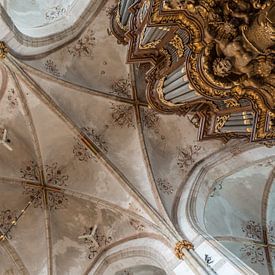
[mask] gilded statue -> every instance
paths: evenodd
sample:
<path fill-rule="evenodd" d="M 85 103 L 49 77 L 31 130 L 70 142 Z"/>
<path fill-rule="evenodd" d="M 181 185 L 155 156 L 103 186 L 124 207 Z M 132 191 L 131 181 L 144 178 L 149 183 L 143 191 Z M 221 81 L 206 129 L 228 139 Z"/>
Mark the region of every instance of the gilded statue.
<path fill-rule="evenodd" d="M 275 36 L 275 3 L 270 1 L 265 1 L 255 0 L 251 1 L 241 0 L 234 0 L 232 1 L 215 1 L 216 5 L 212 6 L 213 10 L 209 9 L 207 24 L 205 30 L 205 42 L 207 42 L 209 48 L 205 53 L 205 60 L 212 69 L 209 74 L 212 75 L 213 79 L 218 78 L 221 83 L 224 78 L 227 82 L 231 80 L 235 84 L 244 84 L 246 87 L 250 85 L 260 87 L 266 81 L 271 85 L 275 86 L 274 79 L 274 60 L 275 48 L 274 44 Z M 215 21 L 211 13 L 215 13 Z M 205 4 L 204 7 L 211 7 Z M 201 1 L 203 3 L 210 1 Z"/>

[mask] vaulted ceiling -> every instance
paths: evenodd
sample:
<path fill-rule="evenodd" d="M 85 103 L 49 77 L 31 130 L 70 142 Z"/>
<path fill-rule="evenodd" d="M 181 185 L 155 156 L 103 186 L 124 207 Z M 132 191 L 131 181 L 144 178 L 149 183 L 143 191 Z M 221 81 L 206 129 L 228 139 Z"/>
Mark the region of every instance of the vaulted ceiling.
<path fill-rule="evenodd" d="M 213 189 L 208 198 L 205 209 L 205 225 L 208 232 L 218 240 L 227 248 L 250 266 L 260 274 L 271 274 L 275 266 L 274 249 L 275 249 L 274 206 L 275 197 L 274 188 L 274 167 L 275 159 L 273 154 L 273 157 L 264 159 L 248 166 L 240 167 L 234 171 L 223 176 L 223 177 L 216 180 Z"/>
<path fill-rule="evenodd" d="M 33 0 L 26 0 L 23 2 L 19 0 L 1 0 L 3 16 L 9 16 L 12 22 L 17 29 L 25 35 L 33 37 L 43 37 L 64 31 L 72 26 L 79 18 L 85 14 L 85 10 L 89 9 L 93 9 L 93 13 L 97 9 L 100 4 L 100 1 L 92 0 L 94 1 L 84 0 L 51 0 L 47 1 Z"/>
<path fill-rule="evenodd" d="M 172 223 L 176 202 L 182 191 L 182 187 L 196 165 L 212 154 L 230 146 L 214 140 L 198 142 L 196 129 L 187 117 L 158 114 L 148 107 L 145 96 L 145 77 L 141 67 L 125 64 L 126 52 L 122 45 L 118 45 L 109 30 L 109 10 L 116 2 L 108 1 L 95 18 L 77 38 L 46 54 L 17 58 L 9 56 L 1 65 L 0 116 L 0 128 L 6 129 L 12 152 L 0 144 L 0 191 L 2 195 L 0 201 L 0 231 L 7 236 L 0 246 L 0 271 L 27 274 L 93 274 L 92 270 L 95 263 L 109 248 L 141 238 L 161 239 L 163 243 L 174 243 L 179 234 Z M 274 204 L 266 198 L 274 195 L 270 174 L 274 166 L 273 159 L 244 169 L 217 181 L 217 192 L 210 196 L 205 211 L 206 226 L 209 232 L 227 246 L 241 245 L 238 241 L 241 237 L 248 245 L 252 242 L 242 229 L 242 223 L 252 222 L 263 225 L 271 219 Z M 139 271 L 146 270 L 151 274 L 162 274 L 157 267 L 144 264 L 139 266 L 128 268 L 129 274 L 143 274 Z M 258 197 L 250 200 L 251 204 L 239 205 L 247 192 Z M 95 237 L 98 247 L 91 239 L 80 237 L 89 233 L 97 226 Z M 267 242 L 261 236 L 256 245 L 265 246 Z M 115 274 L 126 274 L 122 269 Z M 19 1 L 13 1 L 19 7 Z M 224 223 L 219 222 L 223 216 Z"/>

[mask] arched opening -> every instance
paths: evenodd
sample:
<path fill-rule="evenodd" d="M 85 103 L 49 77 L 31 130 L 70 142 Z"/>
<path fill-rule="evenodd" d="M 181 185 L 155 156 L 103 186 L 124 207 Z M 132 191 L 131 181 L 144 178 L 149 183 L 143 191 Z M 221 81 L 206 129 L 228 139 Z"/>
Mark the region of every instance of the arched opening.
<path fill-rule="evenodd" d="M 272 274 L 273 265 L 275 268 L 275 238 L 274 201 L 275 197 L 274 160 L 268 158 L 255 163 L 247 167 L 243 167 L 223 177 L 216 180 L 212 191 L 208 196 L 205 207 L 204 214 L 204 222 L 207 232 L 234 254 L 259 274 Z"/>
<path fill-rule="evenodd" d="M 272 236 L 274 229 L 274 219 L 271 214 L 274 210 L 272 198 L 274 202 L 274 174 L 273 170 L 275 158 L 274 149 L 259 146 L 245 145 L 240 146 L 237 144 L 214 154 L 198 165 L 193 171 L 182 189 L 182 193 L 189 189 L 188 193 L 180 197 L 176 205 L 177 209 L 176 214 L 179 228 L 186 237 L 193 242 L 198 253 L 215 271 L 224 274 L 272 274 L 272 259 L 274 262 L 274 248 Z M 231 273 L 222 273 L 229 268 Z"/>

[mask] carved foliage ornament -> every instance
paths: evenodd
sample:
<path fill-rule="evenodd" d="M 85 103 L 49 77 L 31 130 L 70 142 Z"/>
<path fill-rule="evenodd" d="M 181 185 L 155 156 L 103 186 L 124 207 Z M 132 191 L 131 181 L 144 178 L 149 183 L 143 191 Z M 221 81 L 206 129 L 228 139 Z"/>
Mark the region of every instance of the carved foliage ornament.
<path fill-rule="evenodd" d="M 7 48 L 5 43 L 1 41 L 0 42 L 0 59 L 4 59 L 8 53 L 8 48 Z"/>
<path fill-rule="evenodd" d="M 269 113 L 274 114 L 275 100 L 275 43 L 274 27 L 275 17 L 275 3 L 271 0 L 205 0 L 201 1 L 197 0 L 178 1 L 174 0 L 167 1 L 153 0 L 150 8 L 149 21 L 154 27 L 163 26 L 167 27 L 176 26 L 181 30 L 187 31 L 190 37 L 188 44 L 182 45 L 189 50 L 186 55 L 186 60 L 189 81 L 192 87 L 203 97 L 203 101 L 210 107 L 212 112 L 218 112 L 221 107 L 216 105 L 217 101 L 233 100 L 238 104 L 234 107 L 226 105 L 229 114 L 236 106 L 242 107 L 240 103 L 243 99 L 249 101 L 249 107 L 256 113 L 253 131 L 246 134 L 251 136 L 251 140 L 266 140 L 275 138 L 274 124 L 268 127 L 269 121 Z M 163 41 L 162 46 L 152 48 L 152 54 L 145 55 L 137 50 L 133 46 L 141 34 L 137 32 L 130 38 L 129 57 L 130 61 L 137 62 L 139 58 L 143 61 L 150 58 L 155 58 L 157 50 L 161 58 L 155 64 L 156 69 L 155 78 L 160 79 L 172 71 L 168 62 L 163 68 L 163 57 L 161 53 L 165 51 L 165 43 L 172 43 L 179 52 L 182 47 L 180 40 L 171 35 L 171 40 L 167 42 Z M 149 101 L 161 101 L 161 103 L 153 106 L 164 105 L 159 110 L 169 109 L 173 112 L 177 111 L 176 106 L 161 100 L 160 95 L 154 96 L 147 90 Z M 214 136 L 238 137 L 238 133 L 227 133 L 215 132 Z M 134 23 L 139 14 L 138 4 L 132 19 Z M 184 104 L 188 113 L 191 103 Z M 151 84 L 147 87 L 156 87 Z M 151 82 L 155 81 L 152 76 Z"/>
<path fill-rule="evenodd" d="M 268 0 L 264 1 L 239 1 L 235 0 L 231 1 L 186 1 L 193 2 L 193 9 L 188 7 L 195 17 L 203 17 L 204 26 L 204 31 L 206 46 L 201 45 L 201 50 L 195 53 L 189 61 L 194 65 L 189 66 L 190 71 L 190 75 L 189 79 L 193 87 L 203 95 L 210 97 L 223 99 L 227 96 L 239 100 L 242 98 L 248 98 L 257 106 L 260 117 L 257 132 L 257 138 L 262 139 L 275 137 L 274 132 L 267 134 L 264 128 L 266 112 L 270 107 L 274 108 L 274 102 L 273 100 L 275 91 L 274 50 L 274 16 L 275 4 Z M 266 104 L 260 99 L 261 95 L 265 97 L 268 104 Z M 197 70 L 198 66 L 201 66 L 202 70 Z M 268 89 L 262 90 L 267 85 Z M 234 89 L 226 91 L 230 87 Z M 234 88 L 240 85 L 242 85 L 238 88 Z"/>
<path fill-rule="evenodd" d="M 180 259 L 183 260 L 185 255 L 184 254 L 183 249 L 189 250 L 194 249 L 194 248 L 193 244 L 186 240 L 181 240 L 183 241 L 179 241 L 176 245 L 175 250 L 175 254 L 179 260 Z"/>

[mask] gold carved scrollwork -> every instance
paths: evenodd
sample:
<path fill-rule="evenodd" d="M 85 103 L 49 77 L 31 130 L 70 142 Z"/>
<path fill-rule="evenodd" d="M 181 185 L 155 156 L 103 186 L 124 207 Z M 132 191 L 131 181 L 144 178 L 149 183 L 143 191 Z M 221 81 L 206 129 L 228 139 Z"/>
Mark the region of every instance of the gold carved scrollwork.
<path fill-rule="evenodd" d="M 269 112 L 269 127 L 268 125 L 269 130 L 274 131 L 275 125 L 275 113 L 273 113 Z"/>
<path fill-rule="evenodd" d="M 177 106 L 181 106 L 185 105 L 183 103 L 179 104 L 175 104 L 166 100 L 165 100 L 163 92 L 163 87 L 165 78 L 163 78 L 159 80 L 157 86 L 156 90 L 160 101 L 161 102 L 165 105 L 168 106 L 173 107 Z"/>
<path fill-rule="evenodd" d="M 146 27 L 144 28 L 143 29 L 141 33 L 140 38 L 139 48 L 142 49 L 152 49 L 156 47 L 161 41 L 160 39 L 152 41 L 148 43 L 147 43 L 144 45 L 141 44 L 143 39 L 144 39 L 144 38 Z M 169 29 L 168 30 L 169 32 Z"/>
<path fill-rule="evenodd" d="M 116 17 L 115 18 L 116 22 L 120 28 L 124 31 L 128 31 L 128 27 L 127 25 L 125 26 L 121 23 L 120 18 L 119 10 L 120 10 L 121 1 L 119 1 L 118 6 L 116 13 Z"/>
<path fill-rule="evenodd" d="M 191 84 L 196 90 L 198 92 L 203 96 L 204 96 L 210 99 L 229 99 L 231 94 L 231 90 L 226 90 L 218 89 L 214 88 L 206 83 L 203 78 L 200 77 L 200 72 L 199 72 L 197 67 L 199 56 L 198 54 L 192 53 L 187 60 L 187 68 L 189 76 L 189 81 L 190 79 Z"/>
<path fill-rule="evenodd" d="M 190 16 L 191 15 L 187 16 L 186 11 L 183 10 L 182 9 L 180 13 L 176 14 L 170 14 L 160 15 L 160 13 L 162 6 L 162 1 L 160 0 L 155 0 L 152 6 L 151 21 L 151 22 L 155 24 L 168 25 L 174 24 L 176 22 L 182 28 L 186 30 L 190 33 L 192 39 L 193 49 L 194 50 L 199 52 L 202 49 L 200 41 L 201 43 L 202 32 L 200 28 L 199 22 L 195 18 L 191 19 Z"/>
<path fill-rule="evenodd" d="M 140 43 L 139 48 L 144 49 L 152 49 L 156 47 L 160 42 L 160 40 L 155 40 L 157 41 L 153 41 L 148 43 L 144 45 L 141 45 Z"/>
<path fill-rule="evenodd" d="M 178 56 L 181 57 L 184 55 L 184 45 L 182 41 L 182 40 L 179 35 L 176 34 L 170 42 L 170 44 L 176 48 Z"/>
<path fill-rule="evenodd" d="M 268 148 L 273 148 L 271 147 L 275 146 L 275 140 L 270 140 L 268 141 L 264 141 L 260 143 Z"/>
<path fill-rule="evenodd" d="M 193 244 L 186 240 L 181 240 L 183 241 L 179 241 L 176 245 L 175 250 L 175 254 L 179 260 L 180 259 L 183 260 L 185 255 L 183 251 L 182 250 L 184 249 L 189 250 L 194 249 L 194 248 Z"/>
<path fill-rule="evenodd" d="M 0 41 L 0 59 L 4 59 L 8 53 L 8 48 L 7 48 L 5 43 L 2 41 Z"/>
<path fill-rule="evenodd" d="M 139 15 L 139 19 L 140 23 L 143 21 L 146 14 L 150 6 L 150 0 L 146 0 L 146 2 L 145 0 L 141 8 L 142 11 Z"/>
<path fill-rule="evenodd" d="M 216 120 L 217 120 L 215 127 L 215 132 L 220 132 L 220 131 L 223 127 L 230 117 L 230 115 L 225 115 L 223 116 L 218 116 Z"/>
<path fill-rule="evenodd" d="M 229 100 L 225 100 L 224 102 L 227 108 L 235 107 L 239 107 L 240 105 L 237 101 L 236 99 L 227 99 Z"/>
<path fill-rule="evenodd" d="M 167 66 L 168 68 L 171 64 L 171 57 L 167 50 L 163 49 L 161 49 L 160 52 L 164 55 L 166 59 Z"/>
<path fill-rule="evenodd" d="M 139 46 L 140 49 L 152 49 L 154 48 L 159 44 L 161 40 L 158 40 L 152 41 L 144 45 L 141 44 L 142 39 L 143 41 L 145 30 L 145 28 L 144 28 L 141 34 L 141 36 Z"/>
<path fill-rule="evenodd" d="M 208 132 L 214 136 L 240 137 L 240 133 L 220 133 L 221 129 L 229 118 L 229 115 L 217 117 L 217 112 L 225 110 L 232 113 L 237 110 L 250 112 L 254 114 L 253 125 L 251 130 L 251 140 L 258 141 L 275 139 L 274 118 L 270 119 L 274 112 L 275 79 L 274 56 L 275 41 L 274 30 L 275 0 L 187 0 L 183 1 L 173 0 L 168 1 L 152 0 L 148 13 L 150 26 L 170 28 L 170 32 L 165 38 L 172 37 L 172 40 L 164 39 L 160 41 L 154 41 L 144 46 L 156 50 L 152 59 L 155 63 L 156 74 L 149 80 L 153 83 L 149 86 L 155 91 L 148 93 L 161 105 L 175 113 L 178 107 L 189 108 L 192 113 L 200 112 L 200 116 L 204 114 L 203 108 L 210 108 L 209 115 L 203 118 L 212 120 L 217 118 L 215 127 L 210 127 Z M 164 99 L 163 85 L 166 74 L 170 74 L 175 69 L 166 47 L 168 43 L 177 49 L 177 53 L 180 58 L 186 55 L 186 69 L 188 81 L 194 90 L 201 95 L 199 107 L 186 103 L 173 104 Z M 181 30 L 187 33 L 188 37 L 186 41 L 182 38 Z M 151 53 L 146 53 L 139 55 L 144 61 Z M 162 58 L 165 54 L 167 62 Z M 179 62 L 183 62 L 182 58 Z"/>

